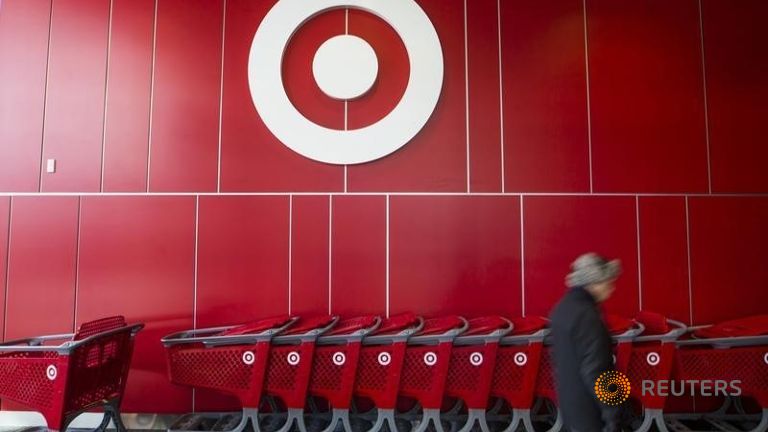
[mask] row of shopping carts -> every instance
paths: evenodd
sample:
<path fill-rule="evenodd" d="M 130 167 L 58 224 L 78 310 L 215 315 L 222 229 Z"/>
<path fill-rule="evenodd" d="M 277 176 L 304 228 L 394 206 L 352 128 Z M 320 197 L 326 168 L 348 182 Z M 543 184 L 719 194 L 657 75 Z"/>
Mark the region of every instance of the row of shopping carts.
<path fill-rule="evenodd" d="M 563 425 L 558 414 L 552 364 L 548 348 L 548 321 L 540 317 L 507 318 L 494 316 L 466 319 L 456 315 L 425 319 L 409 313 L 389 317 L 365 316 L 343 319 L 333 316 L 294 317 L 280 316 L 233 326 L 191 330 L 173 334 L 161 339 L 166 348 L 170 381 L 180 385 L 216 390 L 235 396 L 242 406 L 242 413 L 198 413 L 182 416 L 170 428 L 171 432 L 211 430 L 239 432 L 248 428 L 256 432 L 407 431 L 465 432 L 470 431 L 560 431 Z M 768 431 L 768 319 L 765 315 L 694 329 L 654 313 L 642 312 L 634 319 L 605 317 L 615 342 L 615 368 L 636 384 L 645 380 L 698 382 L 739 380 L 741 396 L 758 404 L 754 414 L 738 400 L 724 399 L 724 407 L 709 415 L 665 413 L 668 397 L 658 393 L 644 394 L 640 385 L 632 385 L 631 397 L 636 409 L 634 430 L 736 430 Z M 77 333 L 13 341 L 0 345 L 0 397 L 28 404 L 42 412 L 50 428 L 62 431 L 77 414 L 101 405 L 106 411 L 101 431 L 112 421 L 122 431 L 119 408 L 128 372 L 134 337 L 143 325 L 128 326 L 120 316 L 83 324 Z M 62 339 L 67 340 L 59 345 L 49 345 Z"/>

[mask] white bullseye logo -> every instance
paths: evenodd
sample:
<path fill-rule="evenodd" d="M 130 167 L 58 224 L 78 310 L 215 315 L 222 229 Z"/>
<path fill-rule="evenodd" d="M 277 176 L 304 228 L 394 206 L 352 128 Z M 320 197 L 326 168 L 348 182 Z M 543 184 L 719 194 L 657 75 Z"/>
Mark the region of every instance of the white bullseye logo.
<path fill-rule="evenodd" d="M 527 362 L 527 355 L 524 353 L 517 353 L 514 357 L 514 363 L 518 366 L 524 366 Z"/>
<path fill-rule="evenodd" d="M 647 356 L 646 359 L 648 364 L 652 366 L 654 366 L 658 365 L 660 361 L 660 357 L 658 353 L 654 352 L 650 352 Z"/>
<path fill-rule="evenodd" d="M 427 15 L 414 0 L 279 0 L 262 21 L 253 39 L 249 60 L 249 86 L 254 105 L 264 123 L 274 136 L 292 150 L 310 159 L 332 164 L 355 164 L 369 162 L 391 154 L 409 142 L 424 126 L 434 111 L 442 89 L 444 68 L 442 51 L 437 33 Z M 325 11 L 339 8 L 354 8 L 376 15 L 390 25 L 400 37 L 407 51 L 410 69 L 410 74 L 406 88 L 397 106 L 382 119 L 375 123 L 355 130 L 335 130 L 318 125 L 301 114 L 288 97 L 282 79 L 282 64 L 283 54 L 292 36 L 306 21 Z M 320 89 L 329 97 L 340 100 L 351 100 L 365 95 L 375 83 L 379 70 L 379 63 L 373 48 L 358 36 L 344 35 L 331 38 L 321 45 L 313 59 L 313 75 Z"/>
<path fill-rule="evenodd" d="M 768 354 L 767 352 L 764 356 L 764 361 L 767 365 L 768 363 Z"/>
<path fill-rule="evenodd" d="M 333 363 L 337 366 L 340 366 L 344 365 L 346 358 L 345 354 L 341 352 L 335 352 L 332 358 Z"/>
<path fill-rule="evenodd" d="M 300 360 L 300 356 L 298 352 L 292 351 L 287 356 L 287 361 L 290 365 L 295 366 L 299 364 Z"/>
<path fill-rule="evenodd" d="M 483 362 L 483 357 L 482 353 L 476 352 L 475 352 L 470 355 L 470 363 L 474 366 L 480 366 Z"/>
<path fill-rule="evenodd" d="M 391 360 L 391 356 L 389 353 L 385 352 L 381 352 L 378 356 L 378 361 L 381 366 L 386 366 L 390 364 Z"/>
<path fill-rule="evenodd" d="M 49 380 L 54 381 L 57 377 L 57 369 L 55 365 L 48 365 L 46 369 L 46 376 Z"/>
<path fill-rule="evenodd" d="M 437 360 L 437 355 L 433 352 L 428 352 L 424 355 L 423 359 L 424 363 L 428 366 L 433 366 L 436 364 Z"/>
<path fill-rule="evenodd" d="M 245 351 L 242 355 L 242 359 L 243 363 L 247 365 L 251 365 L 253 364 L 255 360 L 255 356 L 253 352 L 249 351 Z"/>

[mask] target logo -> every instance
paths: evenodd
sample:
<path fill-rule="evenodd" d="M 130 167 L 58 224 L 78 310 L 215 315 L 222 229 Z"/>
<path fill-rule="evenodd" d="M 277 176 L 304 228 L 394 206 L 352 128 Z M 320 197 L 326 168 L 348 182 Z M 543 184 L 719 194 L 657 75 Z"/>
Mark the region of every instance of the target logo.
<path fill-rule="evenodd" d="M 480 366 L 483 362 L 483 357 L 482 353 L 476 352 L 475 352 L 470 355 L 470 363 L 474 366 Z"/>
<path fill-rule="evenodd" d="M 660 362 L 660 355 L 655 352 L 651 352 L 647 354 L 646 359 L 647 363 L 652 366 L 657 366 Z"/>
<path fill-rule="evenodd" d="M 768 351 L 764 356 L 764 361 L 767 365 L 768 363 Z"/>
<path fill-rule="evenodd" d="M 378 363 L 382 366 L 386 366 L 390 364 L 391 360 L 391 356 L 389 353 L 385 352 L 381 352 L 378 356 Z"/>
<path fill-rule="evenodd" d="M 333 363 L 337 366 L 341 366 L 345 364 L 346 358 L 345 354 L 341 352 L 337 352 L 333 354 L 332 359 Z"/>
<path fill-rule="evenodd" d="M 288 0 L 279 0 L 262 21 L 254 36 L 250 51 L 248 71 L 250 91 L 254 105 L 264 123 L 273 135 L 292 150 L 310 159 L 331 164 L 356 164 L 368 162 L 387 156 L 405 145 L 423 128 L 435 109 L 442 89 L 444 68 L 442 50 L 436 30 L 426 14 L 414 0 Z M 282 78 L 282 59 L 292 36 L 306 22 L 318 14 L 337 8 L 353 8 L 375 15 L 390 25 L 401 39 L 407 52 L 410 70 L 407 86 L 399 102 L 385 117 L 373 124 L 355 130 L 336 130 L 319 125 L 305 117 L 293 104 L 287 94 Z M 326 40 L 316 52 L 312 64 L 312 73 L 318 86 L 328 98 L 347 101 L 365 96 L 376 80 L 379 70 L 379 63 L 374 51 L 368 42 L 356 36 L 340 35 Z"/>
<path fill-rule="evenodd" d="M 49 380 L 54 381 L 57 377 L 57 369 L 55 365 L 48 365 L 46 369 L 46 376 Z"/>
<path fill-rule="evenodd" d="M 255 356 L 253 352 L 249 351 L 245 351 L 242 355 L 242 360 L 244 364 L 248 365 L 252 365 L 255 361 Z"/>
<path fill-rule="evenodd" d="M 517 353 L 514 357 L 514 363 L 518 366 L 524 366 L 527 362 L 527 356 L 526 354 L 521 352 L 522 353 Z"/>
<path fill-rule="evenodd" d="M 300 354 L 297 352 L 293 351 L 287 354 L 287 361 L 291 366 L 295 366 L 299 364 L 300 360 Z"/>
<path fill-rule="evenodd" d="M 437 362 L 437 355 L 433 352 L 428 352 L 424 355 L 423 359 L 424 363 L 428 366 L 434 366 Z"/>

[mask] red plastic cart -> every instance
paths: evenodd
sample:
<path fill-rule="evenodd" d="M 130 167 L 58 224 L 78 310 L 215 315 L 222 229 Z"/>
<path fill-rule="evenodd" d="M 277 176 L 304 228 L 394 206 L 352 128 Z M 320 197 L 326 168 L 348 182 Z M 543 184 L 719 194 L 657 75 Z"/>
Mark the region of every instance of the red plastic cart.
<path fill-rule="evenodd" d="M 447 396 L 458 399 L 467 409 L 467 418 L 454 416 L 456 412 L 442 416 L 454 425 L 452 429 L 457 429 L 461 432 L 469 432 L 476 425 L 484 432 L 488 432 L 488 426 L 486 422 L 486 410 L 491 391 L 491 386 L 494 374 L 499 344 L 502 337 L 512 331 L 514 325 L 508 320 L 498 316 L 489 316 L 469 320 L 467 330 L 453 340 L 453 346 L 450 356 L 450 363 L 445 388 L 445 392 Z"/>
<path fill-rule="evenodd" d="M 182 417 L 170 427 L 169 431 L 197 431 L 202 423 L 219 423 L 213 429 L 230 429 L 234 431 L 242 431 L 250 421 L 257 432 L 259 420 L 258 416 L 268 358 L 270 343 L 274 336 L 287 329 L 299 319 L 286 316 L 279 316 L 255 321 L 239 325 L 183 331 L 166 336 L 161 340 L 166 348 L 169 380 L 176 384 L 197 388 L 207 388 L 230 394 L 238 398 L 242 406 L 242 416 L 224 416 L 216 414 L 192 414 Z"/>
<path fill-rule="evenodd" d="M 450 362 L 452 345 L 455 338 L 468 329 L 468 322 L 460 316 L 445 316 L 426 320 L 423 329 L 408 339 L 400 382 L 399 395 L 414 400 L 421 409 L 421 415 L 416 418 L 410 418 L 411 411 L 400 417 L 408 421 L 412 421 L 415 425 L 414 432 L 424 432 L 431 423 L 437 432 L 443 432 L 443 428 L 440 418 L 440 410 L 442 405 L 447 375 Z"/>
<path fill-rule="evenodd" d="M 395 415 L 400 378 L 405 357 L 406 345 L 410 337 L 420 331 L 424 325 L 424 320 L 410 313 L 404 313 L 385 319 L 377 330 L 364 338 L 359 357 L 357 374 L 354 386 L 354 395 L 358 400 L 358 405 L 368 402 L 373 404 L 374 409 L 366 413 L 353 413 L 353 419 L 361 421 L 369 421 L 373 423 L 370 432 L 378 432 L 386 427 L 390 431 L 397 431 Z"/>
<path fill-rule="evenodd" d="M 143 328 L 144 324 L 127 325 L 122 315 L 83 323 L 75 334 L 50 335 L 10 341 L 0 344 L 0 397 L 27 405 L 42 413 L 50 430 L 63 431 L 76 416 L 85 411 L 98 407 L 104 407 L 104 419 L 96 430 L 105 431 L 111 419 L 119 432 L 126 431 L 120 417 L 120 408 L 131 360 L 135 336 Z M 49 345 L 57 341 L 66 341 L 58 345 Z"/>
<path fill-rule="evenodd" d="M 338 321 L 338 317 L 325 315 L 301 319 L 295 324 L 271 340 L 264 387 L 266 395 L 277 402 L 272 404 L 273 412 L 265 414 L 266 422 L 262 425 L 262 429 L 287 432 L 295 427 L 301 432 L 306 432 L 306 425 L 304 419 L 304 410 L 308 392 L 316 344 L 318 337 L 331 330 Z M 285 406 L 285 412 L 280 412 L 281 406 Z"/>
<path fill-rule="evenodd" d="M 509 405 L 511 412 L 511 421 L 504 432 L 512 432 L 517 430 L 521 423 L 527 431 L 534 431 L 531 419 L 531 408 L 534 402 L 535 388 L 539 372 L 544 340 L 549 332 L 547 318 L 532 316 L 512 319 L 513 329 L 511 333 L 501 339 L 491 389 L 492 395 Z M 490 414 L 497 418 L 501 406 L 497 406 Z"/>
<path fill-rule="evenodd" d="M 331 330 L 321 336 L 317 340 L 309 385 L 309 395 L 324 400 L 330 408 L 332 415 L 322 432 L 332 432 L 337 426 L 343 427 L 345 431 L 352 432 L 352 426 L 349 418 L 358 363 L 363 338 L 377 329 L 381 323 L 381 319 L 377 316 L 370 315 L 342 320 Z"/>

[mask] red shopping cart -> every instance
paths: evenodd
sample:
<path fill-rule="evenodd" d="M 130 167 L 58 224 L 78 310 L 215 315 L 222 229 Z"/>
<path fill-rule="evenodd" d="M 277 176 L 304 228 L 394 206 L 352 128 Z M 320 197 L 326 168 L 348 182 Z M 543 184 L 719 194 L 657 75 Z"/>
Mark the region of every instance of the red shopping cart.
<path fill-rule="evenodd" d="M 456 416 L 456 411 L 442 417 L 454 425 L 453 429 L 457 429 L 461 432 L 468 432 L 477 424 L 484 432 L 488 430 L 485 414 L 491 390 L 500 339 L 513 330 L 513 324 L 507 319 L 497 316 L 489 316 L 469 320 L 467 330 L 453 340 L 453 347 L 451 351 L 447 378 L 445 388 L 446 395 L 457 399 L 459 404 L 465 405 L 467 412 L 466 418 Z"/>
<path fill-rule="evenodd" d="M 686 325 L 680 322 L 669 319 L 657 313 L 642 311 L 634 318 L 644 329 L 640 335 L 631 338 L 631 351 L 627 364 L 618 369 L 625 372 L 631 383 L 631 397 L 641 404 L 643 421 L 636 431 L 641 432 L 649 431 L 654 424 L 661 430 L 665 430 L 664 420 L 662 415 L 662 411 L 666 402 L 667 397 L 657 393 L 643 394 L 642 384 L 644 380 L 652 380 L 656 381 L 669 380 L 671 375 L 675 356 L 675 341 L 688 330 Z"/>
<path fill-rule="evenodd" d="M 242 405 L 242 415 L 190 414 L 182 417 L 169 428 L 170 431 L 191 431 L 205 429 L 242 431 L 251 422 L 255 430 L 258 430 L 258 416 L 270 344 L 274 336 L 287 329 L 299 319 L 286 316 L 279 316 L 255 321 L 239 325 L 183 331 L 166 336 L 161 340 L 166 348 L 169 379 L 172 383 L 195 388 L 207 388 L 236 396 Z"/>
<path fill-rule="evenodd" d="M 120 408 L 131 360 L 135 335 L 143 328 L 143 324 L 127 325 L 122 315 L 83 323 L 75 334 L 50 335 L 10 341 L 0 346 L 0 397 L 27 405 L 42 413 L 50 430 L 63 431 L 76 416 L 85 411 L 98 407 L 104 407 L 104 418 L 97 430 L 104 431 L 112 419 L 118 431 L 126 431 L 120 417 Z M 58 345 L 49 345 L 57 341 L 66 341 Z"/>
<path fill-rule="evenodd" d="M 266 396 L 271 400 L 272 411 L 268 414 L 264 414 L 266 418 L 261 428 L 270 431 L 287 432 L 295 427 L 301 432 L 306 432 L 306 426 L 304 418 L 304 410 L 308 392 L 316 343 L 318 337 L 329 331 L 338 322 L 338 316 L 332 316 L 324 315 L 301 319 L 295 324 L 271 340 L 264 387 Z"/>
<path fill-rule="evenodd" d="M 674 379 L 690 383 L 696 383 L 696 391 L 701 395 L 703 383 L 726 382 L 729 386 L 727 391 L 735 391 L 731 386 L 736 382 L 740 390 L 740 397 L 754 398 L 762 412 L 755 418 L 756 424 L 749 431 L 754 432 L 762 432 L 768 430 L 768 315 L 760 315 L 724 322 L 713 326 L 693 327 L 688 339 L 680 339 L 676 343 Z M 727 416 L 701 416 L 703 420 L 723 430 L 733 430 L 733 426 L 726 425 Z M 742 411 L 737 417 L 742 420 L 754 420 Z"/>
<path fill-rule="evenodd" d="M 451 350 L 454 339 L 468 329 L 468 322 L 460 316 L 445 316 L 426 320 L 423 329 L 408 339 L 400 382 L 399 395 L 410 399 L 416 402 L 421 411 L 421 416 L 412 417 L 414 410 L 399 417 L 415 424 L 414 432 L 423 432 L 431 425 L 439 432 L 444 430 L 440 418 L 440 410 L 442 405 L 446 381 L 451 355 Z"/>
<path fill-rule="evenodd" d="M 366 413 L 354 413 L 354 419 L 361 422 L 370 420 L 373 424 L 369 432 L 377 432 L 385 428 L 392 432 L 397 430 L 395 415 L 400 378 L 405 357 L 406 345 L 410 337 L 423 329 L 424 321 L 420 318 L 408 312 L 385 319 L 378 329 L 363 339 L 354 387 L 354 395 L 358 400 L 358 405 L 368 402 L 372 403 L 374 409 Z"/>
<path fill-rule="evenodd" d="M 506 403 L 511 411 L 511 421 L 504 432 L 512 432 L 517 430 L 521 423 L 527 431 L 534 431 L 531 419 L 531 407 L 534 401 L 534 392 L 539 372 L 544 340 L 549 332 L 547 318 L 532 316 L 512 319 L 513 329 L 511 333 L 501 339 L 497 355 L 497 359 L 491 387 L 491 392 L 494 397 L 499 398 L 499 404 L 489 413 L 496 419 L 500 419 L 501 403 Z"/>
<path fill-rule="evenodd" d="M 316 398 L 320 398 L 327 403 L 331 411 L 331 417 L 324 426 L 323 432 L 330 432 L 340 425 L 346 432 L 353 432 L 349 417 L 362 340 L 366 335 L 370 334 L 380 326 L 382 320 L 377 316 L 364 316 L 342 320 L 334 328 L 321 336 L 317 340 L 309 385 L 309 395 Z"/>

